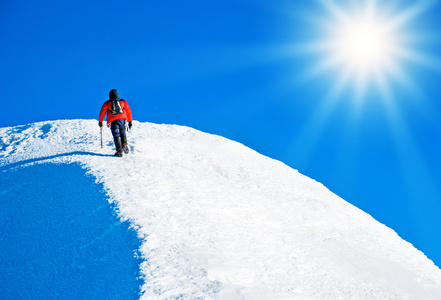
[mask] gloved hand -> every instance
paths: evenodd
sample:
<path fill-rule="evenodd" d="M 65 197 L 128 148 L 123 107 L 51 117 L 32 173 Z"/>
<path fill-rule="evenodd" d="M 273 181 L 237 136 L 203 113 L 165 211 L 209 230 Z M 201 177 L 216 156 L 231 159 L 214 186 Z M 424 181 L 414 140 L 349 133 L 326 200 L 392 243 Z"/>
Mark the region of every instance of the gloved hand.
<path fill-rule="evenodd" d="M 132 122 L 128 122 L 129 129 L 133 128 L 132 127 Z"/>
<path fill-rule="evenodd" d="M 103 127 L 103 122 L 100 122 L 98 123 L 99 127 Z"/>

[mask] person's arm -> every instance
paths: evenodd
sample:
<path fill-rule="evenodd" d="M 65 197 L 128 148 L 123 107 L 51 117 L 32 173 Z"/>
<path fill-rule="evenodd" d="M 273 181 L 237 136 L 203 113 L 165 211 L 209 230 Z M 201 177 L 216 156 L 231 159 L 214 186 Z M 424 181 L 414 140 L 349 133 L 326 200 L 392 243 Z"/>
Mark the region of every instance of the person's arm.
<path fill-rule="evenodd" d="M 99 124 L 103 125 L 102 124 L 102 123 L 107 112 L 107 102 L 105 102 L 102 107 L 99 115 Z"/>
<path fill-rule="evenodd" d="M 133 121 L 132 114 L 130 107 L 127 101 L 125 100 L 124 99 L 125 103 L 125 109 L 127 120 L 128 122 L 132 122 Z"/>

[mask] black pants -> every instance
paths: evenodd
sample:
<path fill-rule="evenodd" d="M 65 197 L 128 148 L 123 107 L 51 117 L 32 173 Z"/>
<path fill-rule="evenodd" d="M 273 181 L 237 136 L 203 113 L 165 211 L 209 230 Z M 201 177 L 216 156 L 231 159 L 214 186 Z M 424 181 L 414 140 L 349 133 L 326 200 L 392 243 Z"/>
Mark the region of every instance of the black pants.
<path fill-rule="evenodd" d="M 116 138 L 121 137 L 121 135 L 126 135 L 126 120 L 124 119 L 120 119 L 111 122 L 111 129 L 113 137 Z"/>
<path fill-rule="evenodd" d="M 114 140 L 115 145 L 117 153 L 118 152 L 123 152 L 123 147 L 127 146 L 126 125 L 126 120 L 122 119 L 120 119 L 111 122 L 111 126 L 110 126 Z"/>

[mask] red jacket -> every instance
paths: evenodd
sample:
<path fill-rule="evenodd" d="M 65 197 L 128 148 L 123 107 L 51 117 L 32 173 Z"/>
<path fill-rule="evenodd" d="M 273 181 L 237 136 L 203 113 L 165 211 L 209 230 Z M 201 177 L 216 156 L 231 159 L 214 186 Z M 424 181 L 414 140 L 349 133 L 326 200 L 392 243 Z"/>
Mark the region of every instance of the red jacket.
<path fill-rule="evenodd" d="M 123 99 L 120 99 L 120 104 L 123 111 L 123 113 L 115 115 L 112 114 L 112 100 L 107 100 L 103 105 L 100 112 L 99 117 L 99 122 L 103 122 L 105 116 L 107 113 L 107 126 L 109 126 L 111 122 L 120 119 L 124 119 L 130 122 L 133 122 L 131 110 L 129 105 L 128 102 Z"/>

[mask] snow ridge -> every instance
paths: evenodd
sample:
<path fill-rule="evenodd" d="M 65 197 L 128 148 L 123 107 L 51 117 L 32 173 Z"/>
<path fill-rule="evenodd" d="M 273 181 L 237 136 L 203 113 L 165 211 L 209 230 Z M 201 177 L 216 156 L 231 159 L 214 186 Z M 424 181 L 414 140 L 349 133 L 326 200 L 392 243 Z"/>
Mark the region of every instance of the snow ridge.
<path fill-rule="evenodd" d="M 0 170 L 5 173 L 12 169 L 38 163 L 79 163 L 104 186 L 112 202 L 116 205 L 120 219 L 131 223 L 143 241 L 140 249 L 143 259 L 140 268 L 145 280 L 142 299 L 441 299 L 441 271 L 424 254 L 402 239 L 393 231 L 331 192 L 321 184 L 303 175 L 280 162 L 261 155 L 242 145 L 224 138 L 181 126 L 134 122 L 134 126 L 128 137 L 133 152 L 121 159 L 112 157 L 114 146 L 109 130 L 104 129 L 105 149 L 100 149 L 99 129 L 96 120 L 61 120 L 36 123 L 14 127 L 0 128 Z"/>

